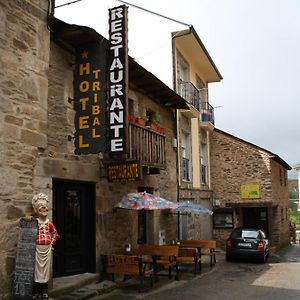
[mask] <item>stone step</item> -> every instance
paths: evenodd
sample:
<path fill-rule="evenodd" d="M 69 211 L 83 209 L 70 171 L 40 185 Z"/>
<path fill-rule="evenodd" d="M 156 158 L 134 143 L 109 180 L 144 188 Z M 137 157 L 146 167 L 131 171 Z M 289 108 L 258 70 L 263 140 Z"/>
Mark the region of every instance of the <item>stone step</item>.
<path fill-rule="evenodd" d="M 53 288 L 49 292 L 49 299 L 56 300 L 76 300 L 87 299 L 97 295 L 111 290 L 115 287 L 115 283 L 109 281 L 105 281 L 99 282 L 99 274 L 84 273 L 71 276 L 61 277 L 53 279 Z"/>

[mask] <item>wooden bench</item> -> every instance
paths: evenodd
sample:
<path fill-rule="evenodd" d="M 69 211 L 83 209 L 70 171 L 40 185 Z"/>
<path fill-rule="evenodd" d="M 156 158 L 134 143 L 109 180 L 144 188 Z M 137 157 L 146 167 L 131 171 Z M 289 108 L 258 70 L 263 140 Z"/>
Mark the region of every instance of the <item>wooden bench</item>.
<path fill-rule="evenodd" d="M 170 280 L 171 278 L 172 272 L 172 268 L 175 268 L 176 273 L 175 277 L 178 281 L 178 267 L 176 261 L 176 260 L 178 256 L 179 247 L 176 245 L 156 245 L 140 244 L 138 248 L 137 253 L 140 255 L 146 256 L 150 256 L 152 259 L 153 264 L 154 274 L 156 277 L 158 275 L 159 267 L 166 268 L 168 268 L 169 272 L 168 275 Z"/>
<path fill-rule="evenodd" d="M 210 257 L 210 265 L 213 266 L 216 262 L 216 255 L 215 257 L 216 249 L 216 241 L 214 240 L 180 240 L 180 246 L 183 247 L 196 247 L 201 253 L 201 255 L 208 256 Z"/>
<path fill-rule="evenodd" d="M 190 263 L 194 264 L 194 275 L 196 276 L 199 271 L 200 273 L 201 267 L 201 256 L 197 248 L 179 248 L 178 257 L 176 258 L 177 264 L 184 263 Z"/>
<path fill-rule="evenodd" d="M 139 292 L 143 292 L 143 285 L 145 276 L 150 278 L 150 285 L 152 289 L 153 283 L 153 268 L 146 268 L 146 264 L 143 261 L 142 257 L 140 256 L 115 255 L 106 255 L 106 272 L 112 275 L 112 281 L 115 281 L 115 274 L 120 274 L 126 276 L 138 276 L 140 280 Z"/>

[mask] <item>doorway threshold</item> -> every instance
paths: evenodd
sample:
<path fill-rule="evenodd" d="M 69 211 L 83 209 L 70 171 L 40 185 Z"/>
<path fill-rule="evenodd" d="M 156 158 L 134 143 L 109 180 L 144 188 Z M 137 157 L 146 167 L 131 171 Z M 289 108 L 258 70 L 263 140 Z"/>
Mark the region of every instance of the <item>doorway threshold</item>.
<path fill-rule="evenodd" d="M 49 294 L 53 297 L 57 297 L 61 295 L 65 295 L 84 286 L 89 284 L 98 282 L 99 280 L 99 274 L 95 273 L 82 273 L 84 274 L 79 274 L 68 276 L 53 278 L 53 286 L 51 290 L 50 288 Z"/>

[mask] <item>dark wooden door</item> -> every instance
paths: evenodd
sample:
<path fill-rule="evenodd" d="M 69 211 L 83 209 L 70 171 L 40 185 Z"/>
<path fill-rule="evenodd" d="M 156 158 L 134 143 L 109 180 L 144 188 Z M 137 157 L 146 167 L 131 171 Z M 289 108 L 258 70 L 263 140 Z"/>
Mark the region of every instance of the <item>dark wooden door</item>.
<path fill-rule="evenodd" d="M 246 227 L 250 227 L 254 228 L 263 229 L 268 236 L 268 212 L 266 207 L 262 207 L 260 208 L 243 208 L 243 226 Z"/>
<path fill-rule="evenodd" d="M 53 185 L 53 219 L 60 236 L 55 246 L 53 266 L 53 276 L 57 277 L 96 271 L 95 270 L 95 195 L 95 188 L 93 184 L 88 184 L 80 182 L 54 180 Z"/>

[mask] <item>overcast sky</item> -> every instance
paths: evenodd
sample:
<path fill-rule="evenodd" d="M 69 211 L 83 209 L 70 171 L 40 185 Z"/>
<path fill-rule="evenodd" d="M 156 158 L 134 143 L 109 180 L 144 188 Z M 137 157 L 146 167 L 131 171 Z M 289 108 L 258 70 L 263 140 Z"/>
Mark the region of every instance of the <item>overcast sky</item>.
<path fill-rule="evenodd" d="M 300 18 L 300 0 L 294 0 L 180 0 L 165 1 L 159 0 L 128 0 L 128 2 L 188 24 L 192 24 L 223 77 L 220 83 L 209 84 L 211 106 L 215 106 L 215 124 L 217 128 L 264 148 L 278 155 L 293 167 L 300 162 L 300 141 L 299 137 L 300 125 Z M 129 6 L 129 55 L 172 88 L 171 32 L 189 28 L 182 25 Z M 114 0 L 84 0 L 55 10 L 55 16 L 67 22 L 91 27 L 104 36 L 108 38 L 108 9 L 123 4 Z M 57 6 L 73 0 L 55 0 Z M 295 177 L 295 172 L 291 172 L 289 177 Z"/>

